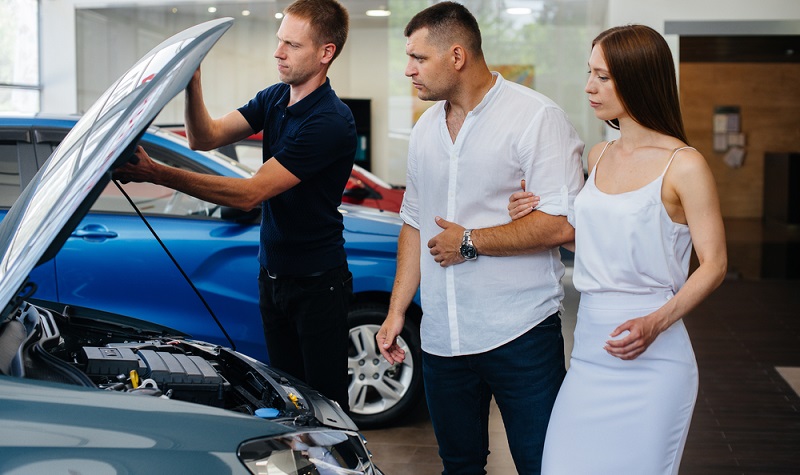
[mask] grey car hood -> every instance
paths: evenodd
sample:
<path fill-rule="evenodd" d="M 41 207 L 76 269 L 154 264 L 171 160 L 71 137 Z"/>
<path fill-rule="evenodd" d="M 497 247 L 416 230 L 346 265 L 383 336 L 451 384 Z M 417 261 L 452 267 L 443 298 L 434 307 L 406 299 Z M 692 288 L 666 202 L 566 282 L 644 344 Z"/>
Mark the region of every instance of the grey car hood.
<path fill-rule="evenodd" d="M 20 474 L 90 473 L 101 474 L 129 474 L 198 473 L 239 474 L 247 472 L 236 456 L 239 445 L 245 440 L 260 439 L 293 432 L 293 427 L 269 423 L 259 418 L 223 409 L 158 397 L 132 396 L 112 392 L 0 375 L 0 405 L 3 409 L 3 420 L 0 426 L 0 472 Z"/>
<path fill-rule="evenodd" d="M 80 120 L 28 185 L 0 224 L 0 305 L 2 318 L 15 309 L 19 301 L 36 289 L 26 287 L 27 276 L 36 265 L 53 257 L 111 179 L 111 171 L 131 157 L 138 140 L 163 107 L 186 86 L 208 51 L 233 23 L 231 18 L 223 18 L 197 25 L 167 39 L 144 56 L 106 91 Z"/>

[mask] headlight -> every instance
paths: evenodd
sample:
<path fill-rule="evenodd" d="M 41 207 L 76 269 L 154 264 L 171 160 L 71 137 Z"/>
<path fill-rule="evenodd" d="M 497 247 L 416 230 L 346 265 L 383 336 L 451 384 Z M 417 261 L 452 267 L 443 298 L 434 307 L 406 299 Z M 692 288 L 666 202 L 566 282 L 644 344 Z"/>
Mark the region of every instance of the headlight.
<path fill-rule="evenodd" d="M 238 457 L 253 475 L 378 475 L 382 474 L 374 465 L 360 435 L 356 432 L 324 429 L 300 431 L 271 438 L 253 440 L 243 443 L 239 448 Z"/>

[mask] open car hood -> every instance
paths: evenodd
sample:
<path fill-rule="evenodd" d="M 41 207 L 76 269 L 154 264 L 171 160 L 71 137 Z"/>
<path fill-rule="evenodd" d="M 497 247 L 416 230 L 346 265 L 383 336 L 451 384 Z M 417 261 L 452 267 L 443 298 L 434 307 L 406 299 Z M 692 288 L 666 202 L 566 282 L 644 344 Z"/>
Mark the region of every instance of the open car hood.
<path fill-rule="evenodd" d="M 167 103 L 185 88 L 206 54 L 233 23 L 232 18 L 221 18 L 192 27 L 166 40 L 145 55 L 104 93 L 74 127 L 25 189 L 0 225 L 0 317 L 5 317 L 16 308 L 19 302 L 35 290 L 27 281 L 28 275 L 37 264 L 53 258 L 110 180 L 113 169 L 130 159 L 138 141 L 149 125 Z"/>

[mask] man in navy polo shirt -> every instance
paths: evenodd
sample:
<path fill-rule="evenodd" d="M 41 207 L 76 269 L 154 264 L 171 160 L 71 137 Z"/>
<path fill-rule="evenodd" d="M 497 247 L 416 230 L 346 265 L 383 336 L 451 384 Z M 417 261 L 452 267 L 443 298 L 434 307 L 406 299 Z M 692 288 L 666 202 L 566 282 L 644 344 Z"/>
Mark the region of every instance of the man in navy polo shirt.
<path fill-rule="evenodd" d="M 238 141 L 258 131 L 264 130 L 263 164 L 252 178 L 242 179 L 195 173 L 162 165 L 151 160 L 140 146 L 136 153 L 140 162 L 120 168 L 114 175 L 120 180 L 153 182 L 217 204 L 249 210 L 261 205 L 262 215 L 259 260 L 261 271 L 259 276 L 260 306 L 271 365 L 303 380 L 347 409 L 347 347 L 348 331 L 346 319 L 352 292 L 352 276 L 348 269 L 344 250 L 343 221 L 338 209 L 344 188 L 352 169 L 357 143 L 355 125 L 351 111 L 335 94 L 327 77 L 328 68 L 341 51 L 348 34 L 349 16 L 345 8 L 335 0 L 297 0 L 284 10 L 285 15 L 277 34 L 278 46 L 274 54 L 281 82 L 261 91 L 245 105 L 217 119 L 211 117 L 204 103 L 199 68 L 187 87 L 185 116 L 187 136 L 192 149 L 210 150 Z"/>

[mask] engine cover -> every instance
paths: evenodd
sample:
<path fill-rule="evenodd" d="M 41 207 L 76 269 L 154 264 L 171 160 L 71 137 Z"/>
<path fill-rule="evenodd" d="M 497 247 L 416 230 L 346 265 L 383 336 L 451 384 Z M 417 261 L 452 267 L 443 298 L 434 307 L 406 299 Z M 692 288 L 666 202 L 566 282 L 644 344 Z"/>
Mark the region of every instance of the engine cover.
<path fill-rule="evenodd" d="M 83 347 L 86 367 L 85 371 L 91 379 L 97 382 L 118 381 L 118 375 L 128 378 L 133 370 L 137 372 L 141 381 L 148 385 L 153 384 L 164 393 L 171 391 L 171 398 L 224 407 L 224 393 L 228 383 L 211 364 L 202 357 L 147 349 L 134 349 L 122 346 L 112 347 Z"/>

